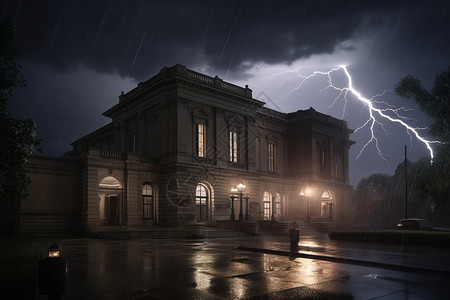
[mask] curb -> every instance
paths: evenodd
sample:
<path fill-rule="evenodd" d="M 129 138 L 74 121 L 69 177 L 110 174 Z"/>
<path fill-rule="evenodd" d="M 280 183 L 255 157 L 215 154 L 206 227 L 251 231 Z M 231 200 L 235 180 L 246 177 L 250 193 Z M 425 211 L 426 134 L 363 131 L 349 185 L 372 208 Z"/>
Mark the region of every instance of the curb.
<path fill-rule="evenodd" d="M 350 264 L 369 267 L 373 267 L 393 270 L 410 272 L 423 273 L 439 274 L 440 275 L 450 276 L 450 270 L 441 270 L 429 268 L 400 265 L 377 262 L 360 260 L 341 257 L 320 255 L 309 254 L 303 253 L 296 253 L 295 257 L 321 260 L 338 263 Z M 240 250 L 254 252 L 283 256 L 290 256 L 290 253 L 286 251 L 274 250 L 257 248 L 245 247 L 237 247 L 236 250 Z"/>

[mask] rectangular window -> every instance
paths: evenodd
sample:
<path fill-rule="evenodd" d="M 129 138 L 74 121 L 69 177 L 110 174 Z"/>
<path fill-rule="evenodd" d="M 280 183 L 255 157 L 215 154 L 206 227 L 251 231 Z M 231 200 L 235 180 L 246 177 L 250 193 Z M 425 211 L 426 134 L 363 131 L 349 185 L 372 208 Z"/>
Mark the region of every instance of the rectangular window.
<path fill-rule="evenodd" d="M 270 214 L 270 201 L 264 201 L 264 220 L 270 220 L 271 215 Z"/>
<path fill-rule="evenodd" d="M 229 132 L 229 137 L 230 155 L 230 161 L 233 162 L 238 162 L 238 134 L 236 130 Z"/>
<path fill-rule="evenodd" d="M 268 170 L 271 172 L 275 172 L 276 170 L 276 144 L 273 143 L 269 143 L 268 148 Z"/>
<path fill-rule="evenodd" d="M 275 202 L 275 210 L 276 218 L 279 219 L 281 218 L 281 202 Z"/>
<path fill-rule="evenodd" d="M 204 124 L 196 124 L 196 136 L 197 156 L 200 157 L 206 157 L 206 125 Z"/>

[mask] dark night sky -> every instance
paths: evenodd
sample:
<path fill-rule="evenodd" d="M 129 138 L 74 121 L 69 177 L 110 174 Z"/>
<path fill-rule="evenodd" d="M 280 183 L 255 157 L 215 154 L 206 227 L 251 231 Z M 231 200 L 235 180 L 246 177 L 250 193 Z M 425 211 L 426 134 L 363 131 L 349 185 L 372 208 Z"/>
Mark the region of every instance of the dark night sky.
<path fill-rule="evenodd" d="M 70 143 L 110 121 L 100 114 L 118 102 L 118 96 L 122 90 L 126 92 L 157 73 L 161 68 L 178 63 L 212 76 L 218 75 L 225 80 L 242 86 L 248 84 L 255 98 L 266 102 L 269 107 L 286 112 L 313 107 L 319 111 L 347 121 L 350 128 L 355 129 L 364 124 L 368 111 L 354 97 L 350 97 L 343 115 L 344 102 L 340 100 L 331 108 L 336 94 L 331 91 L 325 92 L 327 84 L 324 76 L 311 79 L 298 88 L 300 81 L 295 72 L 284 72 L 302 67 L 301 72 L 305 75 L 315 70 L 325 71 L 340 65 L 346 65 L 353 79 L 353 86 L 366 98 L 390 89 L 380 100 L 397 107 L 405 105 L 413 109 L 404 113 L 412 119 L 406 121 L 414 126 L 426 127 L 430 121 L 413 102 L 399 99 L 392 91 L 401 78 L 408 74 L 418 77 L 427 88 L 431 88 L 435 76 L 445 70 L 450 63 L 450 5 L 448 1 L 395 1 L 168 1 L 27 1 L 13 0 L 0 3 L 0 17 L 10 17 L 17 26 L 17 40 L 23 74 L 28 83 L 27 88 L 16 90 L 11 100 L 10 109 L 19 118 L 31 117 L 36 121 L 42 149 L 45 155 L 59 156 L 71 148 Z M 360 157 L 356 159 L 364 144 L 370 139 L 368 127 L 350 136 L 356 143 L 350 150 L 351 184 L 357 184 L 360 178 L 376 173 L 392 173 L 403 158 L 403 147 L 408 144 L 409 158 L 413 160 L 429 155 L 424 145 L 415 138 L 410 139 L 405 129 L 398 125 L 384 121 L 386 132 L 379 126 L 375 129 L 386 161 L 379 157 L 374 143 L 370 144 Z M 337 85 L 347 84 L 343 72 L 332 75 Z M 427 131 L 422 129 L 421 134 L 427 137 Z"/>

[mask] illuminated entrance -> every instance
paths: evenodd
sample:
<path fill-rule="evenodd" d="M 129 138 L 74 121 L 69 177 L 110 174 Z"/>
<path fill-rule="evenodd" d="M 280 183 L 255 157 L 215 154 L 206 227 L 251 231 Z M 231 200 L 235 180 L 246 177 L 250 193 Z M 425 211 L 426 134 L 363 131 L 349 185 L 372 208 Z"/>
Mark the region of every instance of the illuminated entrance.
<path fill-rule="evenodd" d="M 328 190 L 327 190 L 323 192 L 321 198 L 321 206 L 320 215 L 322 219 L 327 219 L 332 220 L 332 212 L 333 200 L 334 200 L 332 192 Z"/>
<path fill-rule="evenodd" d="M 99 217 L 101 225 L 108 225 L 112 226 L 124 224 L 124 220 L 123 216 L 125 209 L 123 206 L 123 187 L 117 178 L 110 176 L 106 176 L 99 184 Z"/>

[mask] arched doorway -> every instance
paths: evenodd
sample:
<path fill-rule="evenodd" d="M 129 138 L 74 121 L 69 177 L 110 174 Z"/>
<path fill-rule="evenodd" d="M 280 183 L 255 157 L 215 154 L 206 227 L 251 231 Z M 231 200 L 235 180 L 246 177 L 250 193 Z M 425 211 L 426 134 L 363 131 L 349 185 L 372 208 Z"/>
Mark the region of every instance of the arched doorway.
<path fill-rule="evenodd" d="M 333 212 L 334 198 L 333 194 L 330 190 L 326 190 L 322 193 L 321 198 L 321 206 L 320 215 L 322 219 L 325 219 L 332 220 L 333 216 Z"/>
<path fill-rule="evenodd" d="M 124 214 L 125 210 L 123 200 L 123 187 L 120 181 L 116 178 L 112 176 L 107 176 L 102 179 L 98 184 L 99 192 L 99 220 L 102 225 L 109 225 L 113 226 L 118 225 L 124 225 Z"/>

